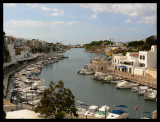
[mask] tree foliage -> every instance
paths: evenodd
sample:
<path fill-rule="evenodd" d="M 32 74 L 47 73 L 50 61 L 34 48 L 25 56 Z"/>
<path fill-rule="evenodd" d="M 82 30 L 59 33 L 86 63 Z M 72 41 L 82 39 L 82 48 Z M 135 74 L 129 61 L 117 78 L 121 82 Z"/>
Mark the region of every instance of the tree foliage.
<path fill-rule="evenodd" d="M 87 44 L 84 45 L 86 50 L 88 50 L 95 46 L 98 46 L 103 44 L 104 45 L 114 44 L 112 43 L 114 42 L 110 42 L 109 40 L 103 40 L 105 41 L 99 40 L 101 41 L 92 41 L 91 43 Z"/>
<path fill-rule="evenodd" d="M 76 107 L 75 106 L 75 98 L 72 92 L 69 88 L 64 88 L 64 83 L 61 79 L 59 82 L 58 80 L 58 84 L 56 84 L 52 81 L 50 82 L 49 87 L 50 88 L 46 89 L 45 90 L 42 95 L 44 95 L 43 96 L 40 101 L 40 102 L 34 110 L 36 112 L 40 112 L 38 113 L 46 115 L 46 117 L 48 117 L 54 114 L 54 115 L 56 114 L 58 116 L 63 116 L 62 112 L 66 113 L 67 114 L 72 114 L 77 117 L 78 116 Z"/>

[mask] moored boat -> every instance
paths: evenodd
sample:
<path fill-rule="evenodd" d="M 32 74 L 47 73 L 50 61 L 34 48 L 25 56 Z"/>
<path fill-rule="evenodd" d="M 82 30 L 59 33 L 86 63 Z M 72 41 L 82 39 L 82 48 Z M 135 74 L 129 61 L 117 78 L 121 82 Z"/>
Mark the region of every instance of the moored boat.
<path fill-rule="evenodd" d="M 111 110 L 113 111 L 111 112 L 107 115 L 106 119 L 124 119 L 128 118 L 129 114 L 127 111 L 127 108 L 129 108 L 125 105 L 117 105 L 115 110 Z"/>

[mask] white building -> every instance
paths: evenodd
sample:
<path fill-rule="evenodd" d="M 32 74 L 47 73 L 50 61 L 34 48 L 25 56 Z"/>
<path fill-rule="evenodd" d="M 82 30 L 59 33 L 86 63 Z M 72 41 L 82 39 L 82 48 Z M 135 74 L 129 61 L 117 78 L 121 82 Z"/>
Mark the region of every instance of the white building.
<path fill-rule="evenodd" d="M 152 45 L 150 51 L 146 51 L 132 52 L 128 52 L 127 51 L 126 56 L 124 56 L 120 53 L 118 54 L 114 54 L 112 57 L 113 61 L 112 59 L 112 67 L 116 70 L 118 70 L 124 72 L 136 74 L 141 75 L 145 75 L 145 72 L 146 68 L 155 69 L 157 68 L 157 45 Z"/>
<path fill-rule="evenodd" d="M 149 68 L 156 69 L 157 67 L 157 45 L 153 45 L 152 44 L 151 49 L 150 51 L 139 51 L 139 61 L 140 65 L 142 65 L 143 67 L 143 64 L 145 68 Z"/>

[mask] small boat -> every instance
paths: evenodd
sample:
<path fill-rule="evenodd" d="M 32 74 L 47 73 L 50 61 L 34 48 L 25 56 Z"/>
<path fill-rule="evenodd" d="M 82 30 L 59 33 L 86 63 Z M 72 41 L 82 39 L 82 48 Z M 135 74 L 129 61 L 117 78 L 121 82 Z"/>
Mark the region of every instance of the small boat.
<path fill-rule="evenodd" d="M 156 100 L 157 96 L 157 90 L 149 89 L 147 89 L 144 95 L 144 99 L 152 100 Z"/>
<path fill-rule="evenodd" d="M 91 105 L 88 109 L 88 111 L 83 115 L 90 116 L 94 116 L 94 115 L 98 110 L 98 106 L 94 105 Z"/>
<path fill-rule="evenodd" d="M 83 102 L 77 101 L 78 104 L 79 102 L 79 106 L 76 107 L 78 111 L 76 112 L 80 115 L 83 115 L 87 112 L 88 108 L 88 105 L 84 104 Z M 83 107 L 84 105 L 87 106 L 87 108 Z"/>
<path fill-rule="evenodd" d="M 124 80 L 112 80 L 111 83 L 116 84 L 126 81 Z"/>
<path fill-rule="evenodd" d="M 79 73 L 80 74 L 85 75 L 85 74 L 87 70 L 85 69 L 81 69 Z"/>
<path fill-rule="evenodd" d="M 20 96 L 20 101 L 29 101 L 33 99 L 34 100 L 36 100 L 41 97 L 34 93 L 27 93 L 22 96 Z"/>
<path fill-rule="evenodd" d="M 141 115 L 141 119 L 151 119 L 151 114 L 153 113 L 149 112 L 142 112 Z M 145 116 L 144 117 L 144 115 L 145 115 Z"/>
<path fill-rule="evenodd" d="M 99 108 L 97 114 L 94 115 L 94 117 L 101 118 L 105 118 L 109 113 L 110 111 L 111 113 L 110 107 L 105 105 L 106 106 L 101 106 L 103 107 Z"/>
<path fill-rule="evenodd" d="M 44 80 L 38 80 L 34 81 L 34 83 L 32 85 L 33 87 L 38 86 L 44 86 Z"/>
<path fill-rule="evenodd" d="M 116 87 L 119 88 L 131 88 L 132 86 L 130 82 L 124 81 L 119 83 L 118 83 Z"/>
<path fill-rule="evenodd" d="M 146 86 L 139 86 L 137 92 L 137 94 L 141 95 L 140 94 L 144 95 L 146 90 L 150 87 Z"/>
<path fill-rule="evenodd" d="M 107 115 L 106 119 L 124 119 L 128 118 L 129 112 L 128 114 L 127 109 L 128 107 L 124 105 L 117 105 L 116 108 L 116 110 L 112 110 L 112 112 L 111 112 Z"/>
<path fill-rule="evenodd" d="M 130 89 L 134 92 L 137 92 L 138 90 L 138 86 L 135 86 Z"/>
<path fill-rule="evenodd" d="M 40 103 L 40 99 L 37 100 L 29 101 L 27 102 L 31 105 L 38 105 Z"/>

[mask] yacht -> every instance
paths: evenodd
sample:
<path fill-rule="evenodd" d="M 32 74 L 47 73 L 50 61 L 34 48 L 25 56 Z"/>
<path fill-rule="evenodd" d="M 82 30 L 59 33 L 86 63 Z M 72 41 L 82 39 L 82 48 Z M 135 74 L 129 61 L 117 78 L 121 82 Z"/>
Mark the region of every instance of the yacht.
<path fill-rule="evenodd" d="M 138 86 L 134 86 L 136 87 L 132 87 L 131 89 L 133 92 L 137 92 L 138 90 Z"/>
<path fill-rule="evenodd" d="M 130 82 L 124 81 L 119 83 L 118 83 L 116 87 L 119 88 L 131 88 L 132 86 Z"/>
<path fill-rule="evenodd" d="M 32 85 L 33 87 L 38 86 L 44 86 L 44 79 L 42 80 L 35 80 L 33 84 Z"/>
<path fill-rule="evenodd" d="M 94 116 L 94 115 L 98 110 L 98 106 L 94 105 L 91 105 L 88 109 L 88 111 L 83 115 L 90 116 Z"/>
<path fill-rule="evenodd" d="M 106 106 L 101 106 L 103 107 L 99 108 L 97 114 L 94 115 L 94 117 L 100 118 L 104 118 L 110 113 L 108 112 L 112 112 L 111 111 L 110 107 L 105 105 Z"/>
<path fill-rule="evenodd" d="M 146 86 L 139 86 L 137 92 L 137 94 L 143 94 L 141 95 L 145 94 L 145 91 L 150 87 Z"/>
<path fill-rule="evenodd" d="M 124 119 L 128 118 L 129 112 L 128 114 L 127 109 L 128 107 L 124 105 L 117 105 L 116 108 L 116 110 L 112 110 L 112 112 L 111 112 L 107 115 L 106 119 Z"/>
<path fill-rule="evenodd" d="M 124 80 L 112 80 L 111 83 L 116 84 L 126 81 Z"/>
<path fill-rule="evenodd" d="M 144 95 L 144 99 L 155 100 L 156 100 L 157 96 L 157 90 L 149 89 L 147 89 Z"/>

